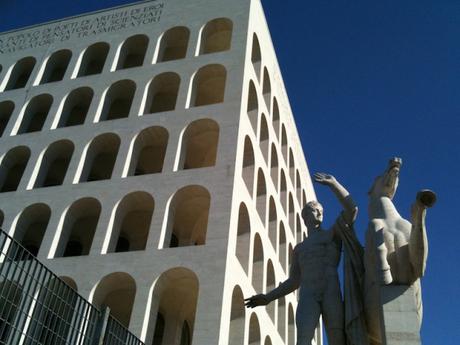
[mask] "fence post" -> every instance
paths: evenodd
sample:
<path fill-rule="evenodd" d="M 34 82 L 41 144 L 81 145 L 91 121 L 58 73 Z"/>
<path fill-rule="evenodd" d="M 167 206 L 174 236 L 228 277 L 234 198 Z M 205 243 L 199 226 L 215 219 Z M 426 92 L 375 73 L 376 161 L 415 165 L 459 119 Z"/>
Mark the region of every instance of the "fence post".
<path fill-rule="evenodd" d="M 97 323 L 96 327 L 93 341 L 93 345 L 103 345 L 106 332 L 107 325 L 110 313 L 110 308 L 106 306 L 103 306 L 100 313 Z"/>

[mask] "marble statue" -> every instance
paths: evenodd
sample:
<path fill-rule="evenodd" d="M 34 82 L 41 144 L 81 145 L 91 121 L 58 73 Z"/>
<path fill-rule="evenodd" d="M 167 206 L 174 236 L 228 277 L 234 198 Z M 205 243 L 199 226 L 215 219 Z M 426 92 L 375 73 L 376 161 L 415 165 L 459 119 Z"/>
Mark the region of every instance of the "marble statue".
<path fill-rule="evenodd" d="M 364 303 L 366 311 L 367 323 L 371 344 L 383 344 L 382 336 L 385 326 L 382 320 L 382 305 L 387 298 L 383 295 L 389 290 L 382 287 L 387 286 L 404 286 L 413 287 L 420 321 L 421 323 L 421 299 L 419 278 L 423 276 L 425 269 L 428 250 L 425 222 L 426 209 L 434 204 L 436 200 L 435 194 L 428 190 L 423 190 L 418 193 L 411 210 L 411 222 L 401 217 L 392 201 L 397 189 L 402 160 L 398 158 L 394 158 L 389 161 L 388 167 L 382 175 L 376 178 L 372 187 L 369 192 L 369 222 L 366 234 Z M 395 300 L 398 296 L 393 293 L 391 299 Z"/>
<path fill-rule="evenodd" d="M 319 321 L 320 314 L 322 314 L 328 339 L 330 345 L 346 345 L 351 343 L 347 341 L 346 328 L 348 316 L 352 314 L 355 322 L 355 314 L 347 312 L 347 308 L 344 309 L 337 270 L 340 259 L 342 244 L 345 232 L 351 240 L 352 246 L 357 244 L 352 226 L 356 218 L 358 210 L 348 191 L 331 175 L 322 173 L 314 174 L 314 180 L 318 183 L 329 187 L 341 203 L 343 210 L 332 227 L 328 230 L 323 229 L 322 225 L 323 215 L 323 207 L 316 201 L 311 201 L 302 209 L 302 217 L 308 229 L 308 235 L 303 242 L 297 244 L 294 250 L 288 279 L 266 294 L 258 294 L 246 299 L 246 306 L 251 308 L 265 305 L 294 291 L 300 287 L 299 298 L 296 315 L 297 337 L 296 345 L 309 345 L 314 337 L 314 333 Z M 367 345 L 366 335 L 364 334 L 362 343 L 353 343 L 357 345 Z M 358 310 L 360 305 L 358 301 L 358 308 L 354 303 L 352 310 Z M 359 250 L 363 250 L 358 244 Z"/>

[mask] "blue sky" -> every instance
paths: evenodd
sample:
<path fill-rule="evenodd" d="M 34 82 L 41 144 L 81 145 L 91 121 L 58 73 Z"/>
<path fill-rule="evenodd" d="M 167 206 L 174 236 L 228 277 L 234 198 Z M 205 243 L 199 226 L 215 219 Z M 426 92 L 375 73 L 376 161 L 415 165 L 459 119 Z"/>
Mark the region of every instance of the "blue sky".
<path fill-rule="evenodd" d="M 263 3 L 304 150 L 311 172 L 324 171 L 332 173 L 349 189 L 361 209 L 356 226 L 359 237 L 363 238 L 367 222 L 367 192 L 375 176 L 382 172 L 391 156 L 403 157 L 400 185 L 394 201 L 403 216 L 408 217 L 411 204 L 418 189 L 431 188 L 438 194 L 438 203 L 428 212 L 427 221 L 430 250 L 426 275 L 422 282 L 424 299 L 423 342 L 430 345 L 457 345 L 460 338 L 460 271 L 457 265 L 460 264 L 460 227 L 455 219 L 460 203 L 460 182 L 458 170 L 460 166 L 460 153 L 457 136 L 460 132 L 460 1 L 456 0 L 391 0 L 382 2 L 363 0 L 282 1 L 264 0 Z M 80 1 L 41 0 L 7 1 L 0 1 L 0 31 L 2 31 L 131 2 L 118 0 Z M 319 200 L 325 205 L 325 223 L 331 225 L 339 211 L 339 205 L 324 187 L 318 185 L 316 189 Z"/>

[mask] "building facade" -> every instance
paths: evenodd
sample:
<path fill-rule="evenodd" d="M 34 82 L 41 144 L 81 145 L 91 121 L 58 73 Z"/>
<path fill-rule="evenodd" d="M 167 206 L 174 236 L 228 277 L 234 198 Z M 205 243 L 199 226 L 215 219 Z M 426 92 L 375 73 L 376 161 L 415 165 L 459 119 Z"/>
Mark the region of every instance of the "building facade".
<path fill-rule="evenodd" d="M 296 293 L 263 307 L 245 311 L 243 298 L 272 289 L 287 278 L 291 251 L 308 234 L 300 216 L 302 205 L 316 198 L 261 5 L 260 0 L 159 0 L 142 2 L 0 34 L 0 202 L 2 227 L 84 297 L 97 306 L 108 305 L 116 318 L 147 344 L 195 345 L 278 344 L 295 344 L 295 323 Z M 315 342 L 322 343 L 319 330 Z"/>

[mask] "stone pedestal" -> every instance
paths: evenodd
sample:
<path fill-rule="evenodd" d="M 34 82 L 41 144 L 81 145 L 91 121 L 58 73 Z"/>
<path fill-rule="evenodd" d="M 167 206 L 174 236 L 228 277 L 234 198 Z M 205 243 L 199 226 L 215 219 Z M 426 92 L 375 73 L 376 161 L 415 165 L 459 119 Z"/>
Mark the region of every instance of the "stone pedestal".
<path fill-rule="evenodd" d="M 383 341 L 383 345 L 421 345 L 420 330 L 421 320 L 420 311 L 420 307 L 418 295 L 418 285 L 409 286 L 405 285 L 391 286 L 382 286 L 380 290 L 380 296 L 383 308 L 382 309 L 382 329 L 384 330 Z"/>

